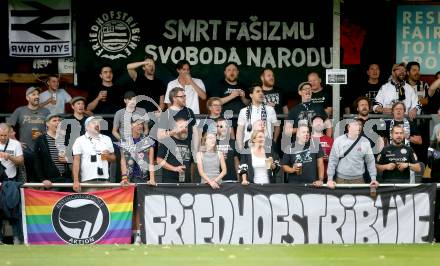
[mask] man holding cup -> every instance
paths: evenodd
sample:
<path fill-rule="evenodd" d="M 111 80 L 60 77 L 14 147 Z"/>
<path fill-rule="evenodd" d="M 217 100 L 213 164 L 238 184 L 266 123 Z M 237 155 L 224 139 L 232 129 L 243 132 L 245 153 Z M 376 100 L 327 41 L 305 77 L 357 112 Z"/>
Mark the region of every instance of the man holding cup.
<path fill-rule="evenodd" d="M 80 181 L 86 183 L 91 183 L 96 184 L 109 182 L 109 162 L 112 162 L 116 160 L 114 152 L 113 144 L 110 138 L 107 136 L 100 134 L 100 123 L 101 119 L 93 116 L 87 118 L 85 122 L 86 132 L 85 134 L 76 139 L 72 149 L 74 158 L 72 170 L 73 174 L 73 187 L 74 191 L 79 192 L 81 191 Z M 89 188 L 82 191 L 87 192 L 98 190 L 95 188 Z"/>
<path fill-rule="evenodd" d="M 113 71 L 111 65 L 102 65 L 99 75 L 101 79 L 101 83 L 94 89 L 90 91 L 88 100 L 87 111 L 92 112 L 95 114 L 113 114 L 122 107 L 123 99 L 124 89 L 119 87 L 114 84 L 113 79 Z"/>
<path fill-rule="evenodd" d="M 319 140 L 315 139 L 310 140 L 310 134 L 308 125 L 306 123 L 298 125 L 296 140 L 288 152 L 284 154 L 281 164 L 285 173 L 287 173 L 287 183 L 302 184 L 311 183 L 315 186 L 319 187 L 322 186 L 324 178 L 324 163 L 323 159 L 324 153 L 319 142 Z"/>
<path fill-rule="evenodd" d="M 19 141 L 22 143 L 24 156 L 24 162 L 26 169 L 27 181 L 37 181 L 34 174 L 34 148 L 35 142 L 38 137 L 46 132 L 45 120 L 50 111 L 39 106 L 40 100 L 39 96 L 40 94 L 40 88 L 31 86 L 26 91 L 26 99 L 28 104 L 25 106 L 18 107 L 7 120 L 7 122 L 10 126 L 15 127 L 14 130 L 19 133 Z"/>

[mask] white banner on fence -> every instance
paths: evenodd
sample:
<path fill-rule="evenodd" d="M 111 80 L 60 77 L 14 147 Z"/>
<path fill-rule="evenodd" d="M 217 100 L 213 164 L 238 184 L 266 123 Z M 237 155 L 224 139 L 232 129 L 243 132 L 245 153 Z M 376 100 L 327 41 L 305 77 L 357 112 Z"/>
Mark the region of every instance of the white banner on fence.
<path fill-rule="evenodd" d="M 432 237 L 431 227 L 433 206 L 431 202 L 432 192 L 408 190 L 397 193 L 384 192 L 375 199 L 362 193 L 349 193 L 340 194 L 308 193 L 303 191 L 290 193 L 265 193 L 263 188 L 251 193 L 236 192 L 228 195 L 216 193 L 174 193 L 146 195 L 144 199 L 145 243 L 150 244 L 202 244 L 206 243 L 227 244 L 271 244 L 292 243 L 296 244 L 311 243 L 369 243 L 420 243 L 429 242 Z"/>
<path fill-rule="evenodd" d="M 71 0 L 37 0 L 33 1 L 9 0 L 8 10 L 9 18 L 9 55 L 16 57 L 66 57 L 72 55 L 72 36 L 71 31 L 72 27 L 71 8 Z"/>

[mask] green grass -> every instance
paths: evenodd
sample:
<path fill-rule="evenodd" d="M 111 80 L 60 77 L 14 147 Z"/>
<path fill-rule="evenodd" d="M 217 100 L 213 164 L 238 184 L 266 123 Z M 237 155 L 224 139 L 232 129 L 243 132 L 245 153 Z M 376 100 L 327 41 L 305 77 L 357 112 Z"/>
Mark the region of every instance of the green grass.
<path fill-rule="evenodd" d="M 250 265 L 255 266 L 312 265 L 338 265 L 356 266 L 367 265 L 371 266 L 390 265 L 396 266 L 411 265 L 421 266 L 426 265 L 440 265 L 440 245 L 424 244 L 426 245 L 251 245 L 239 245 L 159 246 L 143 245 L 139 246 L 129 245 L 100 245 L 78 246 L 0 246 L 0 265 L 36 266 L 107 266 L 116 265 L 121 266 L 155 265 L 163 266 L 170 265 L 213 266 L 218 265 L 239 266 Z"/>

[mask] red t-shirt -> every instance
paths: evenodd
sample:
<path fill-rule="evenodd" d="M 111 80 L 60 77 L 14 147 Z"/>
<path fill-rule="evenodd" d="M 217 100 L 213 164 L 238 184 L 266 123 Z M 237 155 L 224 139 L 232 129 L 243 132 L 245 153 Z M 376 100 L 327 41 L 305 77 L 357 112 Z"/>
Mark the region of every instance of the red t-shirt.
<path fill-rule="evenodd" d="M 320 137 L 320 143 L 325 155 L 324 158 L 324 165 L 325 169 L 324 178 L 327 179 L 327 171 L 328 161 L 328 157 L 330 154 L 332 146 L 334 141 L 333 138 L 326 136 L 328 135 L 324 135 Z"/>

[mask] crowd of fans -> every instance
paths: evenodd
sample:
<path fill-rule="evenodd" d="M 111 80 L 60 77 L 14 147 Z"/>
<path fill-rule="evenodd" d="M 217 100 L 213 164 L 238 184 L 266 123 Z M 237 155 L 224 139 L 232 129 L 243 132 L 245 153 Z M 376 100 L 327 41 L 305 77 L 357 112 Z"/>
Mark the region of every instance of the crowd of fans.
<path fill-rule="evenodd" d="M 438 182 L 440 177 L 440 126 L 429 131 L 429 124 L 416 118 L 421 114 L 436 114 L 440 119 L 440 73 L 430 86 L 420 79 L 418 62 L 395 64 L 386 84 L 379 84 L 380 67 L 372 63 L 367 70 L 368 80 L 349 95 L 357 116 L 338 122 L 332 116 L 331 92 L 324 88 L 318 73 L 312 72 L 296 88 L 301 101 L 289 110 L 287 98 L 275 84 L 274 72 L 268 68 L 262 70 L 259 82 L 249 87 L 239 83 L 239 66 L 232 62 L 225 64 L 224 77 L 218 86 L 207 91 L 202 80 L 191 77 L 189 62 L 182 60 L 177 65 L 178 77 L 167 84 L 155 77 L 155 61 L 148 57 L 143 61 L 127 64 L 127 70 L 134 83 L 134 90 L 125 90 L 114 85 L 111 65 L 102 67 L 100 74 L 102 82 L 88 97 L 71 97 L 66 90 L 59 88 L 59 78 L 55 75 L 49 76 L 46 89 L 43 93 L 39 87 L 29 87 L 26 92 L 27 105 L 17 108 L 5 123 L 0 124 L 0 173 L 2 182 L 42 182 L 45 189 L 58 190 L 52 183 L 73 183 L 72 189 L 76 192 L 94 191 L 98 188 L 80 186 L 85 183 L 100 184 L 120 181 L 123 186 L 132 183 L 179 183 L 202 182 L 217 190 L 223 182 L 237 182 L 243 185 L 281 182 L 297 184 L 310 184 L 319 187 L 326 183 L 330 189 L 339 184 L 368 183 L 375 188 L 381 183 L 412 183 L 421 182 L 417 178 L 425 173 L 431 182 Z M 14 231 L 14 242 L 19 243 L 19 222 L 15 219 L 9 219 Z M 200 100 L 207 100 L 208 115 L 200 116 Z M 65 113 L 65 104 L 70 104 L 73 112 L 69 117 Z M 383 118 L 370 118 L 371 113 L 389 115 Z M 421 135 L 426 131 L 432 136 L 431 143 Z M 278 119 L 277 114 L 287 114 L 287 120 Z M 113 118 L 99 116 L 99 114 L 114 114 Z M 126 107 L 118 107 L 121 97 Z"/>

